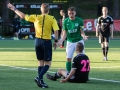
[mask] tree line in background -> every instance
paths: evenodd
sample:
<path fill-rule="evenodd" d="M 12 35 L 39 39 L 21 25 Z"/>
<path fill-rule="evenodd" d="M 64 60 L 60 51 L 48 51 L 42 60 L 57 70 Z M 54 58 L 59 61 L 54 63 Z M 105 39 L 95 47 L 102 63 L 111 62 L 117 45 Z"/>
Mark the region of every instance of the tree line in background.
<path fill-rule="evenodd" d="M 120 0 L 106 0 L 107 6 L 109 10 L 113 11 L 113 17 L 114 19 L 118 19 L 119 15 L 119 4 Z M 2 9 L 2 19 L 5 20 L 9 19 L 9 11 L 6 6 L 8 4 L 6 3 L 13 2 L 19 2 L 23 3 L 28 2 L 32 2 L 33 0 L 28 0 L 30 1 L 26 0 L 2 0 L 2 6 L 3 4 Z M 60 2 L 61 3 L 65 1 L 65 2 L 69 4 L 65 4 L 67 5 L 70 4 L 68 5 L 73 5 L 77 7 L 78 5 L 79 7 L 79 5 L 82 0 L 34 0 L 35 3 L 35 1 L 38 2 L 43 3 L 41 2 L 51 3 L 55 1 L 59 3 Z M 98 0 L 96 1 L 100 1 L 102 0 Z"/>
<path fill-rule="evenodd" d="M 34 4 L 35 3 L 44 3 L 42 2 L 49 3 L 53 3 L 54 2 L 59 3 L 63 3 L 64 5 L 62 6 L 66 9 L 68 7 L 72 5 L 78 7 L 78 9 L 81 4 L 81 2 L 87 2 L 89 6 L 89 1 L 90 3 L 93 2 L 105 1 L 106 6 L 108 7 L 109 11 L 112 11 L 112 15 L 113 19 L 119 19 L 119 11 L 120 9 L 119 4 L 120 0 L 34 0 Z M 14 2 L 23 3 L 28 3 L 28 2 L 29 1 L 29 3 L 32 3 L 33 3 L 33 0 L 0 0 L 2 1 L 0 1 L 2 6 L 1 5 L 2 9 L 2 13 L 0 13 L 1 15 L 1 17 L 4 22 L 3 23 L 3 30 L 6 22 L 4 21 L 8 20 L 9 20 L 10 12 L 9 14 L 9 9 L 7 9 L 7 5 L 9 2 L 14 3 Z M 84 11 L 83 12 L 84 14 Z"/>

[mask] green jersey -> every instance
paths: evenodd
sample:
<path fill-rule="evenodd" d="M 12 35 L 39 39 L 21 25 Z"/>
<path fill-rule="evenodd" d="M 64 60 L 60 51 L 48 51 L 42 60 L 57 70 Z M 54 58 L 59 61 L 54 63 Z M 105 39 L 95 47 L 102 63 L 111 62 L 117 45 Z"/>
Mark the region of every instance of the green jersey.
<path fill-rule="evenodd" d="M 65 19 L 63 25 L 63 30 L 65 30 L 67 35 L 67 41 L 72 42 L 77 42 L 83 39 L 81 35 L 80 29 L 81 30 L 83 30 L 84 26 L 84 23 L 82 19 L 78 17 L 76 17 L 75 20 L 71 20 L 68 18 Z"/>

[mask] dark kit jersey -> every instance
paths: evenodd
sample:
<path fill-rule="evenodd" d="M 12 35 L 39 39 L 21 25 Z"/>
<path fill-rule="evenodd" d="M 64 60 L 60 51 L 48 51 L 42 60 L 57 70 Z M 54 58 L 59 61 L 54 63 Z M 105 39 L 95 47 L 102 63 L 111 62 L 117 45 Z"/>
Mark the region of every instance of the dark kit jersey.
<path fill-rule="evenodd" d="M 108 16 L 105 18 L 103 18 L 102 16 L 98 18 L 98 23 L 100 26 L 100 33 L 104 36 L 109 36 L 110 34 L 110 25 L 113 24 L 113 19 L 109 16 Z"/>
<path fill-rule="evenodd" d="M 75 57 L 74 57 L 72 65 L 73 70 L 74 69 L 76 69 L 75 75 L 74 75 L 76 80 L 79 82 L 87 82 L 88 78 L 89 74 L 88 76 L 90 69 L 90 62 L 88 57 L 84 54 L 80 54 L 78 55 Z"/>

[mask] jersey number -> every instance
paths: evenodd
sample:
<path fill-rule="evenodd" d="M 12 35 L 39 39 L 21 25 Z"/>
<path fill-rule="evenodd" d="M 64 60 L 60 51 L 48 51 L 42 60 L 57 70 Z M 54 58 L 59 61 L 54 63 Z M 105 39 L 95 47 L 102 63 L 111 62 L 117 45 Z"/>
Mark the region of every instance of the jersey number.
<path fill-rule="evenodd" d="M 82 60 L 80 64 L 83 64 L 83 66 L 81 70 L 82 72 L 89 71 L 90 71 L 90 61 L 88 60 Z M 88 68 L 87 66 L 88 64 Z"/>

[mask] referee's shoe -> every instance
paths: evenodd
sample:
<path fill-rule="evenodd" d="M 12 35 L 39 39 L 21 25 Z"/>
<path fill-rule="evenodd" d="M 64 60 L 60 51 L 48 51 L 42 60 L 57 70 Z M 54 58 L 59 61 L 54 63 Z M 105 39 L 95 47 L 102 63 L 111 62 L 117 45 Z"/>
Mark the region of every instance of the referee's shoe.
<path fill-rule="evenodd" d="M 44 80 L 39 80 L 39 79 L 38 75 L 34 80 L 37 84 L 39 87 L 44 88 L 48 88 L 48 85 L 47 84 L 42 81 Z"/>

